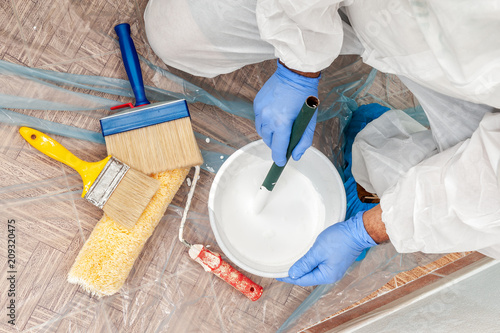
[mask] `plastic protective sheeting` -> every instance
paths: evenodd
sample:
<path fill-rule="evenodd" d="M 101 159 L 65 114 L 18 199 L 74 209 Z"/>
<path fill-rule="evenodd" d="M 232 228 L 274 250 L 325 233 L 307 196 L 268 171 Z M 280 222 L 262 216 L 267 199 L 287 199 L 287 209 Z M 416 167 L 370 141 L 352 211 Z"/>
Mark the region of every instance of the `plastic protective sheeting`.
<path fill-rule="evenodd" d="M 390 244 L 375 247 L 337 285 L 305 288 L 246 274 L 264 287 L 264 294 L 259 301 L 252 303 L 218 278 L 206 272 L 188 257 L 186 248 L 176 239 L 183 205 L 191 181 L 190 174 L 146 245 L 121 292 L 109 297 L 94 298 L 77 286 L 66 282 L 67 274 L 80 249 L 103 213 L 80 198 L 81 180 L 76 173 L 31 149 L 17 133 L 19 125 L 30 126 L 52 134 L 78 157 L 91 161 L 101 160 L 106 154 L 98 119 L 110 114 L 109 107 L 133 100 L 121 61 L 113 26 L 126 21 L 131 24 L 133 38 L 140 55 L 148 97 L 152 102 L 184 98 L 189 102 L 193 124 L 205 161 L 189 215 L 184 235 L 187 241 L 210 245 L 212 250 L 219 251 L 208 221 L 207 198 L 214 174 L 227 157 L 237 149 L 258 138 L 253 127 L 252 100 L 259 88 L 274 71 L 274 61 L 248 66 L 235 72 L 210 79 L 195 77 L 166 66 L 153 54 L 145 39 L 142 15 L 147 1 L 98 0 L 91 2 L 56 0 L 39 2 L 16 0 L 1 5 L 2 39 L 0 46 L 0 136 L 0 210 L 2 234 L 0 241 L 0 287 L 2 293 L 0 331 L 64 332 L 270 332 L 278 330 L 292 332 L 313 324 L 362 298 L 384 284 L 396 273 L 433 260 L 435 256 L 397 254 Z M 344 167 L 343 148 L 345 144 L 343 133 L 357 105 L 378 101 L 395 108 L 410 110 L 420 116 L 418 106 L 406 89 L 393 77 L 387 77 L 362 64 L 358 57 L 341 57 L 324 73 L 320 89 L 321 102 L 314 145 L 329 157 L 341 172 Z M 5 310 L 14 300 L 14 325 L 7 323 Z M 353 191 L 349 190 L 352 211 L 360 209 Z M 8 252 L 8 237 L 15 234 L 15 251 Z M 346 187 L 353 190 L 352 177 L 346 176 Z M 15 295 L 6 293 L 13 286 Z M 14 255 L 15 263 L 7 262 Z"/>
<path fill-rule="evenodd" d="M 498 301 L 500 294 L 499 282 L 497 277 L 500 272 L 500 264 L 496 261 L 483 259 L 483 260 L 461 270 L 431 285 L 410 294 L 370 313 L 370 317 L 364 316 L 346 324 L 342 329 L 346 331 L 358 333 L 385 332 L 398 332 L 407 331 L 422 333 L 431 331 L 436 332 L 471 332 L 475 331 L 486 332 L 494 332 L 498 330 L 497 314 L 500 310 L 500 305 Z"/>

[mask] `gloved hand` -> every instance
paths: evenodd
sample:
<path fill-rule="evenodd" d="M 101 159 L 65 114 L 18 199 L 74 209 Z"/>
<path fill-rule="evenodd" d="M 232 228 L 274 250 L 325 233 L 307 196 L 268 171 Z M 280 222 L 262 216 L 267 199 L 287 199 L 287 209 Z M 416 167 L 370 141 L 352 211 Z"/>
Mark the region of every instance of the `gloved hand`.
<path fill-rule="evenodd" d="M 260 90 L 254 100 L 255 124 L 257 132 L 263 139 L 267 146 L 272 149 L 272 159 L 279 166 L 284 166 L 286 162 L 286 153 L 290 138 L 292 125 L 307 97 L 312 96 L 318 97 L 318 88 L 319 78 L 310 78 L 296 73 L 283 66 L 278 60 L 278 67 L 276 71 L 269 79 Z M 300 141 L 292 152 L 292 159 L 298 160 L 309 146 L 311 146 L 316 122 L 317 114 L 315 113 Z"/>
<path fill-rule="evenodd" d="M 310 250 L 289 269 L 289 277 L 277 279 L 277 280 L 302 286 L 309 286 L 333 283 L 341 279 L 347 270 L 354 262 L 364 249 L 377 245 L 367 232 L 363 223 L 363 212 L 359 212 L 353 217 L 346 221 L 334 224 L 323 231 L 317 238 Z"/>

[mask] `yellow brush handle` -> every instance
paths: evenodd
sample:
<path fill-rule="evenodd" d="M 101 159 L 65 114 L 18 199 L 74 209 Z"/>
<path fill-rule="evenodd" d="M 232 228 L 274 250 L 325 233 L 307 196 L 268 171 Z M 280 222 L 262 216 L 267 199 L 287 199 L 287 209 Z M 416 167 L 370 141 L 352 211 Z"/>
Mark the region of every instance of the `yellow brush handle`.
<path fill-rule="evenodd" d="M 83 198 L 110 158 L 110 155 L 100 162 L 87 162 L 80 159 L 55 140 L 40 131 L 26 127 L 21 127 L 19 131 L 22 137 L 32 146 L 44 154 L 54 159 L 67 165 L 77 171 L 82 178 L 84 186 L 82 196 Z"/>

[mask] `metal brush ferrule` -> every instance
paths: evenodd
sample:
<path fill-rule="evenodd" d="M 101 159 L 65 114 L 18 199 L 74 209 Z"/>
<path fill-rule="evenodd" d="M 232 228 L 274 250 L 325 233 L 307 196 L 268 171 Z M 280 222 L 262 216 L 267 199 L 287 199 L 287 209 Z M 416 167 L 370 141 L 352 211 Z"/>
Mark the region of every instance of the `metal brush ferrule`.
<path fill-rule="evenodd" d="M 84 197 L 87 200 L 94 205 L 102 209 L 122 179 L 130 168 L 130 167 L 113 157 L 111 157 Z"/>

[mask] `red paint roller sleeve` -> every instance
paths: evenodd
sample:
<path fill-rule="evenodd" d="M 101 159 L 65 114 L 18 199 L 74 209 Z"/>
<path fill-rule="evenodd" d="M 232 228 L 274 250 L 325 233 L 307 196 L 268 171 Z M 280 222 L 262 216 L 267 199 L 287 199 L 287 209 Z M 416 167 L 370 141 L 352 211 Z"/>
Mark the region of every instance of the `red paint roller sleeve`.
<path fill-rule="evenodd" d="M 227 282 L 251 300 L 254 301 L 258 300 L 261 296 L 263 292 L 262 286 L 258 285 L 222 259 L 220 254 L 212 252 L 204 247 L 203 245 L 197 244 L 191 246 L 189 253 L 190 257 L 200 264 L 207 271 L 211 272 L 223 280 Z"/>

